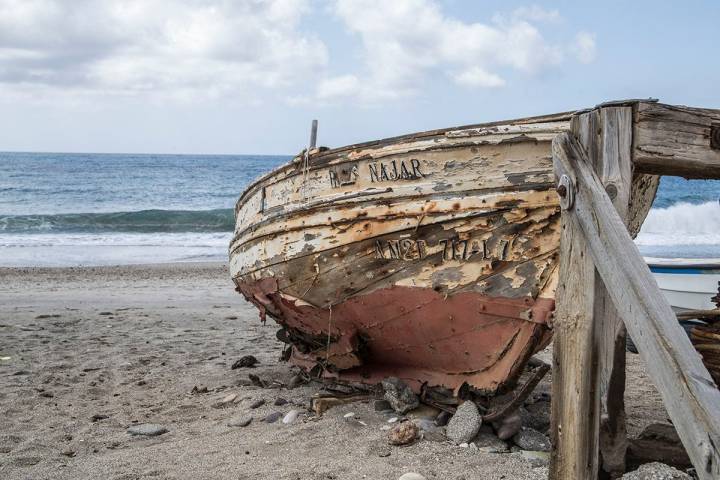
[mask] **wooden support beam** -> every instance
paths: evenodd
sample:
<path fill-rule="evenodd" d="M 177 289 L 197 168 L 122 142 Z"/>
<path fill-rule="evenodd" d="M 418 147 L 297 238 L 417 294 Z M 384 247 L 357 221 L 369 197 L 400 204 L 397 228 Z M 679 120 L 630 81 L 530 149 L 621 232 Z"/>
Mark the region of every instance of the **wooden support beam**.
<path fill-rule="evenodd" d="M 554 452 L 551 464 L 551 478 L 596 479 L 600 469 L 615 477 L 624 473 L 627 444 L 624 413 L 625 359 L 625 333 L 623 325 L 595 268 L 581 232 L 563 215 L 560 269 L 560 284 L 558 288 L 554 339 L 552 427 Z M 632 180 L 632 107 L 618 106 L 593 110 L 572 118 L 570 131 L 577 137 L 587 153 L 588 161 L 602 179 L 607 190 L 611 192 L 616 209 L 625 218 L 627 214 Z M 602 463 L 597 454 L 602 449 Z"/>
<path fill-rule="evenodd" d="M 583 246 L 595 261 L 595 266 L 645 363 L 649 374 L 662 396 L 665 406 L 701 480 L 720 479 L 720 393 L 669 305 L 664 298 L 621 218 L 616 212 L 604 187 L 589 165 L 585 150 L 571 134 L 563 133 L 553 141 L 553 156 L 556 168 L 561 173 L 569 176 L 574 187 L 574 206 L 562 212 L 566 227 L 576 232 L 582 232 Z M 588 279 L 565 276 L 564 282 Z M 587 412 L 577 412 L 577 423 L 583 422 L 582 416 Z M 583 301 L 584 311 L 587 315 L 587 304 Z M 580 273 L 588 276 L 585 269 Z"/>
<path fill-rule="evenodd" d="M 657 103 L 640 102 L 636 104 L 633 151 L 635 167 L 638 172 L 665 175 L 682 176 L 688 178 L 720 178 L 720 110 L 712 110 L 668 105 Z"/>
<path fill-rule="evenodd" d="M 625 471 L 625 459 L 628 446 L 624 404 L 626 356 L 626 330 L 605 286 L 596 270 L 595 275 L 594 344 L 598 351 L 598 386 L 600 397 L 600 435 L 599 439 L 600 459 L 599 470 L 605 473 L 612 478 L 619 478 Z M 632 153 L 632 107 L 607 107 L 599 110 L 600 120 L 600 132 L 598 136 L 598 152 L 600 164 L 595 167 L 615 209 L 627 227 L 633 176 Z"/>

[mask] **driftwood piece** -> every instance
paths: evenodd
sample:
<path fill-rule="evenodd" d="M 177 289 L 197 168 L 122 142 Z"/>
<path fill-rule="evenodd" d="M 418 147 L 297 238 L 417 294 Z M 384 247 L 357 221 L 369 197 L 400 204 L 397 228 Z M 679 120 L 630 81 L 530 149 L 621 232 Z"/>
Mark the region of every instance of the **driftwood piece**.
<path fill-rule="evenodd" d="M 634 138 L 634 164 L 639 172 L 666 175 L 682 176 L 688 178 L 720 178 L 720 110 L 713 110 L 642 102 L 637 104 L 635 119 Z"/>
<path fill-rule="evenodd" d="M 581 231 L 563 215 L 561 246 L 561 267 L 556 310 L 552 410 L 554 451 L 550 470 L 552 478 L 595 479 L 600 468 L 616 476 L 624 471 L 627 446 L 623 398 L 625 375 L 625 332 L 621 321 L 599 276 Z M 619 106 L 593 110 L 575 117 L 571 123 L 571 132 L 578 137 L 587 153 L 589 161 L 614 199 L 613 203 L 619 214 L 626 217 L 632 179 L 631 134 L 632 111 L 631 107 Z M 598 456 L 599 449 L 603 449 L 602 466 Z M 603 433 L 598 441 L 601 424 Z"/>
<path fill-rule="evenodd" d="M 575 187 L 575 205 L 564 217 L 574 230 L 581 231 L 587 250 L 596 261 L 596 268 L 638 349 L 673 421 L 700 479 L 720 479 L 720 393 L 687 336 L 678 323 L 675 315 L 664 298 L 620 217 L 616 212 L 602 184 L 589 166 L 583 148 L 571 135 L 562 134 L 553 141 L 553 155 L 559 170 L 572 176 Z"/>
<path fill-rule="evenodd" d="M 680 312 L 676 314 L 678 320 L 684 320 L 697 319 L 711 322 L 715 322 L 720 320 L 720 309 L 714 309 L 712 310 L 689 310 Z"/>
<path fill-rule="evenodd" d="M 335 406 L 364 401 L 368 401 L 375 397 L 371 395 L 351 395 L 347 396 L 330 396 L 311 398 L 311 407 L 317 416 L 322 416 L 322 414 L 330 408 Z"/>
<path fill-rule="evenodd" d="M 541 361 L 537 361 L 535 370 L 527 381 L 513 393 L 512 399 L 508 402 L 481 416 L 484 422 L 488 423 L 499 420 L 515 412 L 522 405 L 538 384 L 550 369 L 551 366 Z"/>

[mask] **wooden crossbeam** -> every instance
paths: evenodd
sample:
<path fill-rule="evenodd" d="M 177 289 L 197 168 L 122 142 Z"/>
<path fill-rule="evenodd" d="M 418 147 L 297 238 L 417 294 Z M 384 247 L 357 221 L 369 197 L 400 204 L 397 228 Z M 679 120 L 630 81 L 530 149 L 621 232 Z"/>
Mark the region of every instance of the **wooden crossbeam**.
<path fill-rule="evenodd" d="M 688 178 L 720 178 L 720 110 L 715 110 L 666 105 L 659 103 L 640 102 L 635 105 L 633 144 L 633 154 L 635 167 L 638 172 L 666 175 L 682 176 Z"/>
<path fill-rule="evenodd" d="M 593 170 L 585 150 L 571 134 L 563 133 L 553 140 L 553 156 L 556 173 L 568 175 L 571 182 L 574 205 L 562 211 L 563 221 L 582 233 L 585 249 L 592 257 L 593 262 L 617 310 L 631 335 L 685 447 L 701 480 L 720 479 L 720 393 L 687 336 L 678 323 L 675 315 L 663 296 L 600 180 Z M 573 448 L 561 443 L 563 450 L 554 455 L 551 475 L 557 462 L 568 456 L 583 456 L 581 450 L 594 445 L 577 445 Z M 582 422 L 583 412 L 575 411 L 576 417 L 558 420 L 563 427 L 574 422 Z M 561 372 L 571 368 L 584 367 L 567 358 L 567 364 L 559 366 Z M 563 476 L 552 478 L 590 478 L 584 475 L 575 477 Z M 578 315 L 588 315 L 587 308 L 579 310 Z M 569 281 L 566 268 L 566 277 L 561 276 L 561 283 Z M 587 281 L 587 277 L 572 280 Z M 567 259 L 561 258 L 561 266 Z"/>

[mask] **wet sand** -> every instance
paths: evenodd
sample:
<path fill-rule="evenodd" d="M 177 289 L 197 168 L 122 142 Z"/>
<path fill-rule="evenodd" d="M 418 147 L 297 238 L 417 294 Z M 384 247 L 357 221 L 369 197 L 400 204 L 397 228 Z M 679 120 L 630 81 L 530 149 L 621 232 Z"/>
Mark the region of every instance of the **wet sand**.
<path fill-rule="evenodd" d="M 11 479 L 141 479 L 395 479 L 407 471 L 419 472 L 428 479 L 546 479 L 547 467 L 535 465 L 516 454 L 485 454 L 444 441 L 423 440 L 406 447 L 387 447 L 386 434 L 387 417 L 374 411 L 372 403 L 357 403 L 333 408 L 317 419 L 308 413 L 289 425 L 260 421 L 268 414 L 306 408 L 312 395 L 321 391 L 321 385 L 311 384 L 293 388 L 263 388 L 246 384 L 250 372 L 267 381 L 287 385 L 297 371 L 279 360 L 280 347 L 272 320 L 263 327 L 254 308 L 233 290 L 225 265 L 209 263 L 119 267 L 36 269 L 0 269 L 0 478 Z M 646 424 L 667 419 L 661 400 L 646 375 L 638 355 L 629 355 L 627 403 L 630 433 L 637 434 Z M 146 423 L 163 425 L 169 432 L 155 437 L 133 437 L 126 432 L 129 426 Z M 233 362 L 245 355 L 254 355 L 260 362 L 256 368 L 230 369 Z M 229 427 L 229 420 L 250 415 L 255 418 L 248 427 Z M 260 398 L 267 402 L 257 409 L 249 407 Z M 276 398 L 288 400 L 288 405 L 274 406 Z M 549 376 L 538 388 L 549 391 Z M 205 386 L 208 393 L 193 393 L 193 389 Z M 354 412 L 354 419 L 345 419 L 344 414 Z M 540 355 L 549 362 L 549 350 Z"/>

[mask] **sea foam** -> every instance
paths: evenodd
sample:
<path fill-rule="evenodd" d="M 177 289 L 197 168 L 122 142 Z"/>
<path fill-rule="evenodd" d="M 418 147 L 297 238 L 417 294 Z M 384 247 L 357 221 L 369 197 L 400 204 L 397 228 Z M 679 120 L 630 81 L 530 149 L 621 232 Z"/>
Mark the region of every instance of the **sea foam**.
<path fill-rule="evenodd" d="M 678 203 L 667 208 L 651 209 L 635 242 L 640 246 L 665 245 L 720 245 L 720 204 L 716 202 L 709 202 L 700 204 Z"/>

